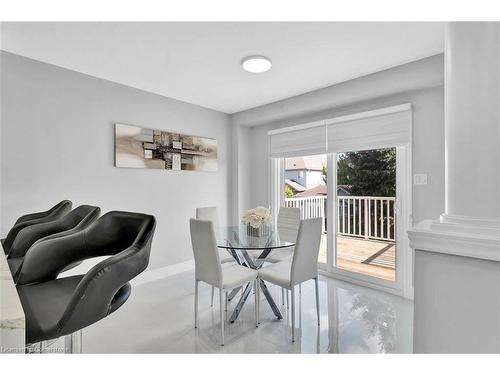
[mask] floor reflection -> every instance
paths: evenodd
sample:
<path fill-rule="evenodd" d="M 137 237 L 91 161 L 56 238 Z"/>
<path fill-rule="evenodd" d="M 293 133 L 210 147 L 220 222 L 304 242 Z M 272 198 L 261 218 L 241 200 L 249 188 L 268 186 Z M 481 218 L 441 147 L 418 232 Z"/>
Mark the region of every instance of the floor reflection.
<path fill-rule="evenodd" d="M 313 281 L 302 284 L 302 293 L 297 292 L 296 322 L 296 341 L 293 345 L 290 340 L 290 313 L 282 303 L 280 288 L 270 286 L 273 297 L 283 312 L 284 319 L 278 322 L 267 303 L 261 302 L 261 326 L 255 329 L 253 298 L 249 299 L 235 324 L 226 324 L 226 344 L 223 348 L 219 344 L 220 327 L 217 307 L 210 308 L 210 287 L 202 287 L 200 291 L 200 326 L 196 331 L 193 327 L 193 272 L 187 272 L 181 275 L 134 287 L 132 297 L 120 310 L 98 323 L 83 331 L 83 352 L 160 353 L 194 353 L 201 352 L 248 353 L 403 353 L 412 351 L 412 302 L 402 298 L 325 277 L 320 277 L 320 312 L 321 326 L 317 325 Z M 236 304 L 237 298 L 229 306 L 228 317 Z"/>
<path fill-rule="evenodd" d="M 399 297 L 337 281 L 326 281 L 326 286 L 328 290 L 328 313 L 330 346 L 328 351 L 336 353 L 400 353 L 411 352 L 412 344 L 412 303 Z"/>

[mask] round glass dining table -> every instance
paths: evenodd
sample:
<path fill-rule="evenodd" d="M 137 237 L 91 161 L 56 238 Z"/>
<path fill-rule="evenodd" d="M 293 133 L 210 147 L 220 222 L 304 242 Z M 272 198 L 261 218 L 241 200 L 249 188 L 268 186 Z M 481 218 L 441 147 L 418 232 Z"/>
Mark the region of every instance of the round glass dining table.
<path fill-rule="evenodd" d="M 253 236 L 248 234 L 246 226 L 231 226 L 218 228 L 217 239 L 217 244 L 218 248 L 227 250 L 237 263 L 243 266 L 255 269 L 260 269 L 271 252 L 283 249 L 289 249 L 295 245 L 295 242 L 287 241 L 294 236 L 284 230 L 278 232 L 275 227 L 271 227 L 268 234 L 260 237 Z M 248 283 L 244 288 L 240 298 L 229 320 L 232 323 L 236 320 L 252 289 L 252 283 Z M 260 289 L 263 293 L 273 312 L 278 319 L 282 319 L 283 317 L 268 289 L 264 281 L 260 280 Z M 228 295 L 228 300 L 232 300 L 241 288 L 236 288 Z"/>

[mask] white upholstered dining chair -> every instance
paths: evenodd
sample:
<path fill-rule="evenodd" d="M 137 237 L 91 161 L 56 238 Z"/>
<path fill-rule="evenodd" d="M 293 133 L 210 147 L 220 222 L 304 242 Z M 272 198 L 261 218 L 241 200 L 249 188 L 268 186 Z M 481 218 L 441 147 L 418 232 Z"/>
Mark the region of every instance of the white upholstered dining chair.
<path fill-rule="evenodd" d="M 296 243 L 298 232 L 300 221 L 300 209 L 293 207 L 280 207 L 277 219 L 277 230 L 281 240 Z M 293 247 L 291 248 L 277 250 L 270 253 L 268 257 L 266 257 L 266 262 L 271 263 L 276 263 L 285 260 L 291 261 L 293 254 Z"/>
<path fill-rule="evenodd" d="M 295 243 L 297 239 L 299 225 L 300 223 L 300 208 L 294 207 L 287 207 L 281 206 L 278 213 L 277 222 L 277 228 L 280 238 L 286 241 Z M 292 261 L 294 247 L 289 248 L 276 250 L 272 251 L 266 259 L 266 262 L 271 263 L 276 263 L 282 261 Z M 282 287 L 282 305 L 285 305 L 285 289 Z M 286 295 L 287 309 L 289 305 L 288 298 L 288 291 Z"/>
<path fill-rule="evenodd" d="M 322 225 L 321 218 L 316 218 L 300 221 L 297 240 L 293 254 L 292 261 L 282 261 L 263 268 L 259 270 L 259 278 L 267 282 L 274 284 L 291 291 L 291 312 L 292 334 L 292 342 L 295 342 L 295 286 L 299 285 L 303 282 L 313 278 L 315 282 L 316 303 L 318 326 L 320 322 L 319 309 L 319 298 L 318 281 L 317 260 L 320 246 Z"/>
<path fill-rule="evenodd" d="M 201 207 L 196 209 L 196 218 L 203 220 L 208 220 L 212 222 L 216 231 L 219 227 L 219 223 L 217 209 L 216 207 Z M 230 263 L 236 261 L 226 250 L 220 250 L 219 255 L 221 263 L 222 264 Z M 211 296 L 211 305 L 213 308 L 214 298 L 214 288 L 212 285 Z"/>
<path fill-rule="evenodd" d="M 208 220 L 200 220 L 191 218 L 190 225 L 191 239 L 195 262 L 195 328 L 198 328 L 198 283 L 202 281 L 214 287 L 219 289 L 220 309 L 221 339 L 221 345 L 224 345 L 224 327 L 225 323 L 224 314 L 225 309 L 224 304 L 227 292 L 244 285 L 250 282 L 254 283 L 255 293 L 255 312 L 256 326 L 258 326 L 259 298 L 259 292 L 257 279 L 258 273 L 256 270 L 236 264 L 229 264 L 224 267 L 221 264 L 215 235 L 213 222 Z"/>

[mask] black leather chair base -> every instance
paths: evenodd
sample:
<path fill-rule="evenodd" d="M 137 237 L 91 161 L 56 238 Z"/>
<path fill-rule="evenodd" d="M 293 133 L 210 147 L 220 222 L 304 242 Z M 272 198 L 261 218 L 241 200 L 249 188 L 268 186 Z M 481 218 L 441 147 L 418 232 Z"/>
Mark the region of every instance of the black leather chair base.
<path fill-rule="evenodd" d="M 111 302 L 108 314 L 110 314 L 117 310 L 119 308 L 127 301 L 131 294 L 131 287 L 130 283 L 127 283 L 117 292 L 113 298 L 112 302 Z"/>

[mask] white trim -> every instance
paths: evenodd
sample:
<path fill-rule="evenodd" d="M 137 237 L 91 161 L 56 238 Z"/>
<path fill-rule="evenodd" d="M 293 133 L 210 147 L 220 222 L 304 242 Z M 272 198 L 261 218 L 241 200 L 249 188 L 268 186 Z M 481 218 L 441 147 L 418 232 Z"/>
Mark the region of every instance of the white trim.
<path fill-rule="evenodd" d="M 274 224 L 277 225 L 277 219 L 279 211 L 279 208 L 285 205 L 285 199 L 284 195 L 285 181 L 284 163 L 282 158 L 270 158 L 270 169 L 269 167 L 270 174 L 269 178 L 270 184 L 268 191 L 270 195 L 268 198 L 271 209 Z"/>
<path fill-rule="evenodd" d="M 455 215 L 443 213 L 440 216 L 437 230 L 443 230 L 447 229 L 454 232 L 458 226 L 463 231 L 474 234 L 485 234 L 500 237 L 500 218 L 490 218 Z"/>
<path fill-rule="evenodd" d="M 500 262 L 500 237 L 481 233 L 472 233 L 468 232 L 470 227 L 459 225 L 451 226 L 447 224 L 443 224 L 438 221 L 427 220 L 420 223 L 407 232 L 410 240 L 410 245 L 413 249 L 459 256 L 467 257 Z"/>
<path fill-rule="evenodd" d="M 326 264 L 327 270 L 332 270 L 336 265 L 335 249 L 336 245 L 335 235 L 337 226 L 337 216 L 338 218 L 337 209 L 337 165 L 336 154 L 332 153 L 327 154 L 327 211 L 325 214 L 327 218 L 327 262 Z"/>
<path fill-rule="evenodd" d="M 412 204 L 413 200 L 412 189 L 412 146 L 397 147 L 397 166 L 403 168 L 397 168 L 397 215 L 397 220 L 396 261 L 396 280 L 398 285 L 398 289 L 402 290 L 403 296 L 412 300 L 414 294 L 413 287 L 413 258 L 407 233 L 408 229 L 413 226 L 412 217 Z"/>
<path fill-rule="evenodd" d="M 189 271 L 194 269 L 194 260 L 190 260 L 184 262 L 178 263 L 168 266 L 151 270 L 144 272 L 131 281 L 131 284 L 134 286 L 142 285 L 172 276 L 174 276 L 184 272 Z"/>

